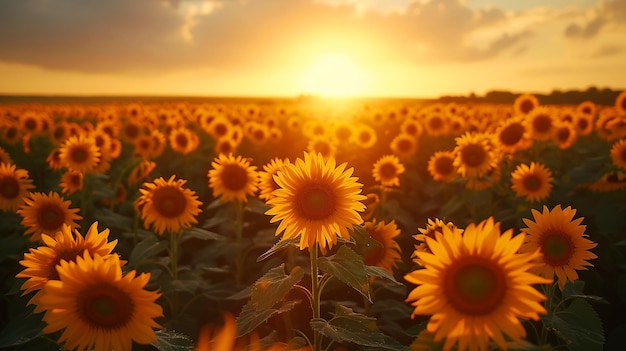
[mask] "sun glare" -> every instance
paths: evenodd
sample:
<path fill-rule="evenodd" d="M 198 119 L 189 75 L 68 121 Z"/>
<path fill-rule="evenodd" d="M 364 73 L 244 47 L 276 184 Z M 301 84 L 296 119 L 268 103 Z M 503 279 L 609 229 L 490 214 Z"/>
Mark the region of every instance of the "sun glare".
<path fill-rule="evenodd" d="M 349 57 L 343 54 L 333 53 L 321 56 L 311 64 L 301 77 L 301 92 L 307 94 L 312 94 L 329 97 L 334 97 L 357 96 L 367 93 L 367 76 L 364 70 Z"/>

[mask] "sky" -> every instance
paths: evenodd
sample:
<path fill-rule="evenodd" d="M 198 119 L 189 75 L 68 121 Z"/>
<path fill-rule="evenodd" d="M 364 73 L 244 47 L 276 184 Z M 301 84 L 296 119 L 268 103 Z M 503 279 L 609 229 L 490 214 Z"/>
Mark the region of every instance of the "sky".
<path fill-rule="evenodd" d="M 287 97 L 309 94 L 329 96 L 404 97 L 430 98 L 445 95 L 483 94 L 492 90 L 545 93 L 555 90 L 583 90 L 590 87 L 626 89 L 626 0 L 256 0 L 0 0 L 0 94 L 93 95 L 163 95 Z"/>

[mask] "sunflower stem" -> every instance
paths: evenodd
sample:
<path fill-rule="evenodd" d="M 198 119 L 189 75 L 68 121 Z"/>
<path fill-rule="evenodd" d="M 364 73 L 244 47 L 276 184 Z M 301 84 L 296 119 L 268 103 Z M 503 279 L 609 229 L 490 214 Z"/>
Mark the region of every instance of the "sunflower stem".
<path fill-rule="evenodd" d="M 244 205 L 242 201 L 235 201 L 236 207 L 235 232 L 235 238 L 237 244 L 241 243 L 242 239 L 243 225 Z M 245 255 L 240 251 L 242 250 L 237 250 L 236 260 L 235 264 L 236 274 L 236 281 L 239 286 L 243 283 L 243 273 L 244 261 Z"/>
<path fill-rule="evenodd" d="M 321 314 L 320 313 L 320 297 L 319 280 L 317 260 L 318 256 L 318 243 L 316 242 L 313 247 L 311 247 L 309 251 L 310 253 L 311 283 L 311 292 L 312 298 L 311 300 L 312 304 L 311 306 L 313 315 L 313 319 L 319 319 Z M 320 351 L 321 343 L 321 335 L 315 330 L 313 330 L 313 351 Z"/>

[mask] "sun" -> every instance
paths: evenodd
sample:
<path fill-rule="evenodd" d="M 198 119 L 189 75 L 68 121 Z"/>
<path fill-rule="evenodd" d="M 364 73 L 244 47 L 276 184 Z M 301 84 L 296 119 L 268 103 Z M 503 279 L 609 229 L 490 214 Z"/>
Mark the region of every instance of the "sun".
<path fill-rule="evenodd" d="M 318 95 L 326 97 L 337 97 L 358 96 L 367 93 L 368 78 L 366 71 L 355 62 L 350 56 L 340 53 L 327 53 L 317 58 L 304 72 L 301 78 L 300 87 L 302 93 Z"/>

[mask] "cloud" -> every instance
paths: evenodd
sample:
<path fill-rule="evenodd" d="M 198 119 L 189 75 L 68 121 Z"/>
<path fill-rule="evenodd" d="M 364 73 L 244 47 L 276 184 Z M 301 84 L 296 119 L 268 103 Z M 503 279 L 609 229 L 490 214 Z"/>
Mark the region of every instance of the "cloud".
<path fill-rule="evenodd" d="M 0 1 L 0 61 L 32 65 L 57 70 L 108 73 L 163 74 L 169 70 L 190 70 L 204 68 L 239 70 L 283 67 L 316 55 L 321 51 L 346 50 L 366 60 L 381 62 L 410 62 L 430 63 L 487 60 L 506 54 L 521 54 L 533 38 L 533 26 L 550 16 L 546 12 L 510 11 L 494 6 L 477 9 L 471 8 L 463 0 L 393 1 L 383 7 L 380 1 L 332 0 L 210 0 L 170 0 L 166 1 L 144 0 L 114 0 L 91 2 L 79 0 L 23 0 L 19 1 Z M 366 6 L 368 11 L 354 12 L 357 6 Z"/>
<path fill-rule="evenodd" d="M 596 51 L 592 53 L 590 57 L 594 59 L 609 57 L 615 56 L 620 54 L 624 52 L 626 52 L 626 47 L 624 46 L 612 45 L 604 45 L 597 49 Z"/>
<path fill-rule="evenodd" d="M 578 13 L 578 17 L 582 17 L 582 19 L 576 22 L 572 22 L 567 25 L 564 31 L 564 35 L 568 38 L 577 38 L 588 39 L 596 37 L 604 27 L 615 27 L 623 30 L 623 26 L 626 25 L 626 0 L 613 0 L 600 3 L 593 8 L 582 11 Z"/>

